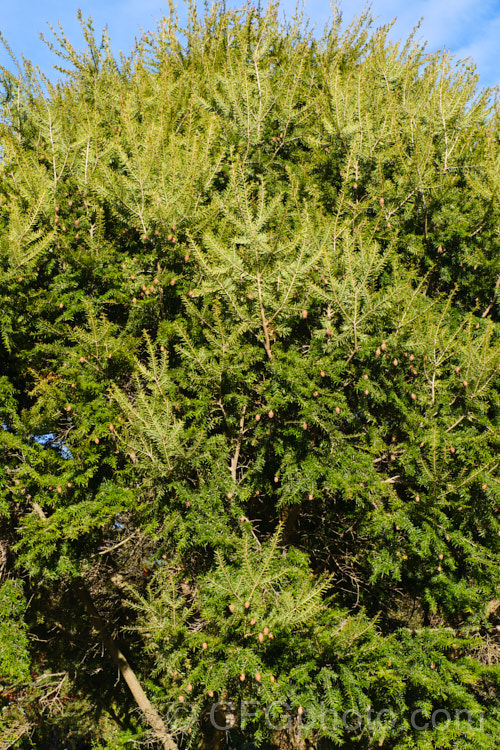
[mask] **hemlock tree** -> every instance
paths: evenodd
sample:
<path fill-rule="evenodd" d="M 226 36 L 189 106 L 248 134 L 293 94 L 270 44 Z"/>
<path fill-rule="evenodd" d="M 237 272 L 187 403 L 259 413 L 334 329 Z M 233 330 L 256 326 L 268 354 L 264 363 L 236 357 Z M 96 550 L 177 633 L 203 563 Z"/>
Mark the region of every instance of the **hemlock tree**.
<path fill-rule="evenodd" d="M 77 52 L 61 31 L 54 42 L 62 78 L 54 85 L 25 60 L 15 73 L 2 68 L 0 235 L 0 442 L 2 483 L 0 493 L 0 747 L 129 747 L 140 741 L 163 747 L 257 746 L 371 748 L 494 748 L 499 734 L 499 392 L 500 176 L 499 111 L 489 91 L 479 92 L 473 68 L 414 44 L 394 45 L 366 13 L 343 33 L 338 13 L 316 42 L 300 15 L 284 26 L 273 3 L 263 13 L 253 8 L 227 12 L 218 4 L 200 20 L 191 4 L 187 29 L 180 29 L 174 10 L 138 42 L 130 57 L 112 58 L 107 37 L 97 42 L 90 22 L 81 21 L 87 49 Z"/>

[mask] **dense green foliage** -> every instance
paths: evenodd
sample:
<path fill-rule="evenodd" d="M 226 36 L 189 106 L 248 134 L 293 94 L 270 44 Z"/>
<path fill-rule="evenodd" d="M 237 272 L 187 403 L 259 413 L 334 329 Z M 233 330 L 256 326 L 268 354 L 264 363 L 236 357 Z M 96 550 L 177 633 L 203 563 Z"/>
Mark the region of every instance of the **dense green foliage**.
<path fill-rule="evenodd" d="M 17 74 L 2 69 L 0 221 L 0 704 L 0 747 L 53 747 L 59 736 L 65 747 L 122 748 L 147 739 L 148 726 L 106 652 L 94 622 L 76 594 L 81 581 L 179 747 L 219 747 L 223 735 L 208 720 L 214 701 L 234 703 L 228 743 L 239 746 L 429 749 L 494 749 L 500 732 L 499 680 L 500 330 L 497 297 L 500 280 L 500 153 L 498 104 L 478 88 L 474 69 L 414 44 L 395 45 L 364 16 L 344 32 L 336 16 L 317 42 L 299 17 L 284 27 L 273 4 L 265 11 L 212 9 L 200 22 L 192 5 L 183 44 L 174 11 L 125 58 L 114 60 L 106 38 L 97 42 L 90 23 L 82 23 L 87 49 L 79 54 L 62 35 L 56 39 L 62 78 L 53 85 L 26 62 Z"/>

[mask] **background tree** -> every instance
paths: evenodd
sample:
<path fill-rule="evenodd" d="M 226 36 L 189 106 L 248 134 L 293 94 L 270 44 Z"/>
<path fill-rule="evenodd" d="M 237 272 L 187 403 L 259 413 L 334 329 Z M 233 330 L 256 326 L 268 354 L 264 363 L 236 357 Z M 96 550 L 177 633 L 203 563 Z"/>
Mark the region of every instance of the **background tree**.
<path fill-rule="evenodd" d="M 0 231 L 1 369 L 0 620 L 1 741 L 4 747 L 71 745 L 115 748 L 146 740 L 164 747 L 219 745 L 225 738 L 208 720 L 214 701 L 232 703 L 232 745 L 334 745 L 347 748 L 493 748 L 498 733 L 499 441 L 499 176 L 498 104 L 478 88 L 474 68 L 414 44 L 394 45 L 366 13 L 343 33 L 336 13 L 317 42 L 299 14 L 286 26 L 279 22 L 277 4 L 231 12 L 216 4 L 200 21 L 191 3 L 187 29 L 180 29 L 174 10 L 125 57 L 113 59 L 107 38 L 97 42 L 90 22 L 81 21 L 87 49 L 78 53 L 60 31 L 53 47 L 64 63 L 56 85 L 25 61 L 16 74 L 2 68 Z M 439 709 L 451 713 L 453 724 L 420 732 L 410 721 L 417 710 L 419 727 Z M 258 702 L 254 716 L 239 712 L 242 700 Z"/>

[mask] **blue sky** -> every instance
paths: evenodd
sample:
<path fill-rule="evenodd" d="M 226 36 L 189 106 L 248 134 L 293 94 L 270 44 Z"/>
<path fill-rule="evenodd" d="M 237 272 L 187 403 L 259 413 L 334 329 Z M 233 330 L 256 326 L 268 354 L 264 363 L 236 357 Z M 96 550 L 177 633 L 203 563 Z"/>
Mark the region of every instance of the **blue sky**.
<path fill-rule="evenodd" d="M 81 35 L 76 19 L 77 8 L 81 7 L 85 17 L 91 15 L 98 33 L 107 25 L 114 51 L 128 52 L 140 28 L 147 30 L 154 28 L 157 20 L 167 13 L 167 4 L 157 0 L 46 0 L 19 0 L 15 3 L 8 0 L 0 0 L 0 30 L 17 56 L 23 54 L 49 72 L 54 58 L 38 37 L 40 31 L 50 38 L 47 21 L 56 27 L 59 20 L 67 35 L 76 47 L 81 46 Z M 416 37 L 427 42 L 428 51 L 446 48 L 459 59 L 471 57 L 477 66 L 481 84 L 485 86 L 500 86 L 500 0 L 416 0 L 412 3 L 389 0 L 372 0 L 371 9 L 379 26 L 397 18 L 392 34 L 393 39 L 405 39 L 423 16 L 423 20 Z M 305 12 L 320 34 L 331 13 L 329 0 L 304 0 Z M 345 20 L 349 21 L 366 6 L 364 0 L 345 0 L 339 4 Z M 281 0 L 280 6 L 289 19 L 296 7 L 296 0 Z M 13 68 L 4 50 L 0 48 L 0 64 Z M 184 3 L 179 0 L 177 5 L 181 22 L 186 16 Z M 244 3 L 228 0 L 228 7 L 240 7 Z"/>

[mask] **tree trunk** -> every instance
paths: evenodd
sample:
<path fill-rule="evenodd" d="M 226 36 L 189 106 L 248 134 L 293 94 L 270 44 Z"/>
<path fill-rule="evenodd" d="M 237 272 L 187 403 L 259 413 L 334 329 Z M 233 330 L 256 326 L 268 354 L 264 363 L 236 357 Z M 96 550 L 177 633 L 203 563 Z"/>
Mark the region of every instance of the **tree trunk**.
<path fill-rule="evenodd" d="M 83 604 L 93 626 L 99 633 L 112 659 L 120 671 L 142 713 L 158 739 L 166 750 L 177 750 L 177 746 L 167 729 L 161 717 L 149 700 L 129 663 L 115 641 L 108 633 L 106 625 L 96 608 L 89 592 L 81 578 L 77 578 L 73 583 L 73 589 Z"/>
<path fill-rule="evenodd" d="M 105 623 L 95 606 L 90 593 L 81 577 L 77 577 L 73 581 L 72 588 L 83 604 L 93 626 L 97 630 L 113 661 L 120 671 L 144 717 L 153 731 L 155 738 L 161 742 L 164 750 L 178 750 L 176 743 L 168 732 L 163 720 L 148 698 L 129 663 L 108 631 Z M 39 504 L 33 501 L 33 507 L 37 515 L 46 521 L 47 517 Z"/>

